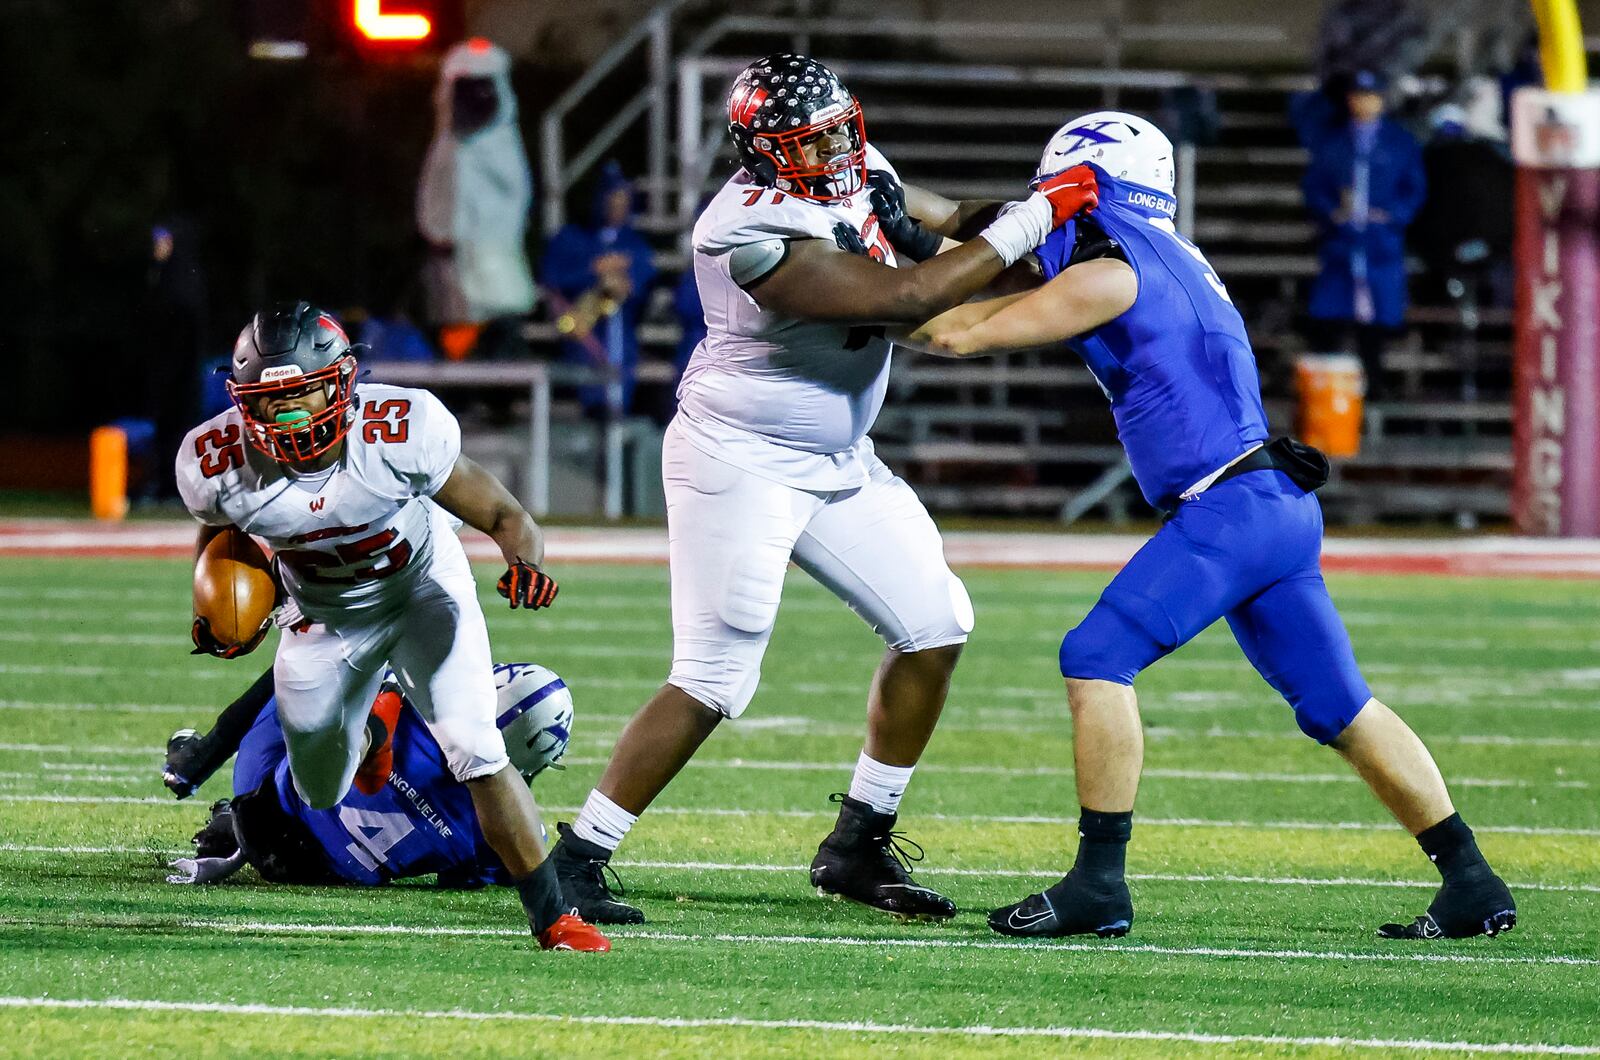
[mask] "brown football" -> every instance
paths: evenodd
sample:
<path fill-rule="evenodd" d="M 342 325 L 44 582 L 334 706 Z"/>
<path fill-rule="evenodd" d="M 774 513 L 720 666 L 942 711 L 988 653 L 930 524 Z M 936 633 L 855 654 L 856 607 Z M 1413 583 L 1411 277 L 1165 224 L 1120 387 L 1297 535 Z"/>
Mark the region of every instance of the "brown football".
<path fill-rule="evenodd" d="M 225 645 L 244 645 L 258 640 L 276 605 L 278 594 L 269 559 L 259 545 L 248 534 L 228 527 L 209 541 L 196 564 L 193 586 L 195 615 L 207 619 L 214 639 Z"/>

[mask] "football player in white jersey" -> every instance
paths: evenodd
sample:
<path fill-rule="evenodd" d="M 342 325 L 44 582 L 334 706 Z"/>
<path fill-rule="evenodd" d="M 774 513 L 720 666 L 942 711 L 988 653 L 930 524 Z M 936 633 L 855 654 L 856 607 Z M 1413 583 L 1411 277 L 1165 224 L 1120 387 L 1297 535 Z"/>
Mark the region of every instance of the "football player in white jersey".
<path fill-rule="evenodd" d="M 974 620 L 967 592 L 945 563 L 939 531 L 911 489 L 878 460 L 867 435 L 885 396 L 891 349 L 883 328 L 959 304 L 991 282 L 1093 199 L 1093 191 L 1062 180 L 1005 209 L 967 243 L 940 254 L 942 238 L 922 248 L 927 260 L 900 265 L 883 230 L 886 213 L 903 216 L 901 191 L 888 162 L 867 143 L 860 106 L 829 69 L 803 55 L 776 55 L 754 62 L 736 78 L 729 99 L 729 130 L 743 167 L 708 204 L 693 232 L 693 265 L 709 331 L 686 368 L 662 454 L 669 527 L 674 653 L 669 679 L 627 726 L 598 785 L 552 854 L 569 900 L 592 922 L 642 922 L 642 911 L 614 899 L 603 871 L 628 829 L 724 718 L 738 718 L 753 697 L 791 559 L 842 599 L 884 639 L 887 649 L 869 692 L 867 738 L 835 828 L 820 846 L 809 876 L 820 890 L 908 918 L 947 918 L 956 911 L 948 898 L 914 883 L 893 832 L 900 798 L 942 710 L 951 674 Z M 916 214 L 943 236 L 981 218 L 982 204 L 959 204 L 907 188 Z"/>
<path fill-rule="evenodd" d="M 549 606 L 557 585 L 543 570 L 543 532 L 497 479 L 460 454 L 460 425 L 428 391 L 356 382 L 357 363 L 345 334 L 332 317 L 301 301 L 259 313 L 240 334 L 231 357 L 233 407 L 190 431 L 177 458 L 177 478 L 186 507 L 201 522 L 197 550 L 228 526 L 267 540 L 290 604 L 274 665 L 274 682 L 294 785 L 308 806 L 320 809 L 338 804 L 363 768 L 363 791 L 378 792 L 386 781 L 390 728 L 370 709 L 386 667 L 391 665 L 405 696 L 427 720 L 455 777 L 467 786 L 485 839 L 509 871 L 541 947 L 605 951 L 610 945 L 600 932 L 570 912 L 540 838 L 538 812 L 528 788 L 511 765 L 496 720 L 496 691 L 486 625 L 453 515 L 492 536 L 509 566 L 498 587 L 513 608 Z M 239 653 L 217 642 L 202 618 L 192 626 L 197 650 L 229 657 Z"/>

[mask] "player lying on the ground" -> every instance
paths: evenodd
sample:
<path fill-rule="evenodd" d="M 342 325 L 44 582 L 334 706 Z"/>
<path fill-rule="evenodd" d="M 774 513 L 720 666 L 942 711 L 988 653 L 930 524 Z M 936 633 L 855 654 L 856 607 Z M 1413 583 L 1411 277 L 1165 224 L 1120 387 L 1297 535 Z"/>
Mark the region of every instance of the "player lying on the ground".
<path fill-rule="evenodd" d="M 248 863 L 271 883 L 378 885 L 393 879 L 438 874 L 441 887 L 471 887 L 512 882 L 500 859 L 486 843 L 465 785 L 453 777 L 438 741 L 389 674 L 371 712 L 390 737 L 391 769 L 385 784 L 372 795 L 352 789 L 336 808 L 314 809 L 305 802 L 292 782 L 270 672 L 220 713 L 209 733 L 181 730 L 169 742 L 163 781 L 180 799 L 189 796 L 236 751 L 231 797 L 213 803 L 208 824 L 194 837 L 196 857 L 172 862 L 174 883 L 218 882 Z M 556 674 L 531 663 L 496 665 L 498 723 L 514 768 L 528 782 L 562 757 L 567 745 L 574 714 L 569 690 Z"/>
<path fill-rule="evenodd" d="M 1046 282 L 1037 290 L 959 307 L 921 326 L 910 341 L 932 352 L 959 357 L 1069 342 L 1106 391 L 1133 473 L 1146 499 L 1169 520 L 1112 581 L 1088 616 L 1063 639 L 1059 655 L 1073 720 L 1080 840 L 1075 866 L 1059 884 L 990 915 L 994 930 L 1013 935 L 1126 934 L 1134 916 L 1122 866 L 1143 759 L 1143 736 L 1133 686 L 1137 674 L 1223 617 L 1254 668 L 1292 705 L 1301 730 L 1341 754 L 1421 846 L 1444 879 L 1427 913 L 1408 925 L 1383 925 L 1384 937 L 1490 936 L 1515 926 L 1515 902 L 1476 847 L 1429 752 L 1408 726 L 1369 691 L 1319 569 L 1323 514 L 1313 492 L 1327 477 L 1323 454 L 1286 439 L 1269 441 L 1254 358 L 1241 317 L 1200 251 L 1176 233 L 1172 145 L 1155 125 L 1132 115 L 1103 111 L 1063 125 L 1046 148 L 1037 180 L 1087 165 L 1098 179 L 1098 208 L 1052 232 L 1037 252 Z"/>
<path fill-rule="evenodd" d="M 739 718 L 754 694 L 791 560 L 842 599 L 882 637 L 887 649 L 868 694 L 868 736 L 833 830 L 820 845 L 809 875 L 817 888 L 900 916 L 946 918 L 955 912 L 948 898 L 914 883 L 891 835 L 902 795 L 941 712 L 953 668 L 974 622 L 967 592 L 945 563 L 939 532 L 914 492 L 877 458 L 867 434 L 883 402 L 892 352 L 883 325 L 918 322 L 985 287 L 1088 201 L 1069 178 L 1047 182 L 946 254 L 936 232 L 898 262 L 874 215 L 866 168 L 889 169 L 866 139 L 860 106 L 830 70 L 801 55 L 776 55 L 754 62 L 737 77 L 729 98 L 729 131 L 743 166 L 714 197 L 695 227 L 693 263 L 708 327 L 682 378 L 679 410 L 664 436 L 663 471 L 669 526 L 674 648 L 668 682 L 641 708 L 622 734 L 600 781 L 553 853 L 565 892 L 587 918 L 600 922 L 641 922 L 642 911 L 615 900 L 605 885 L 605 865 L 632 825 L 724 718 Z M 959 204 L 912 190 L 922 208 L 937 213 L 941 233 L 977 226 L 1000 205 Z"/>
<path fill-rule="evenodd" d="M 497 587 L 513 608 L 548 606 L 556 594 L 556 582 L 538 568 L 543 558 L 543 532 L 498 480 L 461 454 L 459 424 L 428 391 L 356 382 L 358 366 L 344 332 L 331 317 L 302 301 L 260 312 L 240 333 L 231 356 L 233 407 L 190 432 L 176 461 L 179 487 L 189 511 L 202 522 L 196 553 L 230 526 L 265 539 L 274 551 L 274 564 L 297 615 L 285 621 L 274 665 L 278 711 L 294 786 L 308 806 L 325 809 L 340 804 L 365 760 L 363 791 L 378 791 L 386 779 L 381 746 L 369 740 L 368 718 L 385 666 L 392 666 L 403 692 L 434 731 L 452 774 L 465 784 L 486 841 L 505 865 L 541 946 L 601 950 L 610 948 L 603 935 L 571 914 L 545 851 L 533 796 L 510 764 L 496 719 L 496 693 L 486 625 L 452 515 L 491 536 L 508 566 Z M 237 649 L 217 642 L 204 621 L 195 621 L 196 647 L 232 658 Z"/>

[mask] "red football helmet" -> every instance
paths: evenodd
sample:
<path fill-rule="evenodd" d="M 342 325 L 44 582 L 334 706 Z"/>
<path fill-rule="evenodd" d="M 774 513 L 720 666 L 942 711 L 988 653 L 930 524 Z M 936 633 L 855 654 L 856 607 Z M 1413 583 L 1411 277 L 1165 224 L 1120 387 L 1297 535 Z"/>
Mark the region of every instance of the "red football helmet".
<path fill-rule="evenodd" d="M 766 57 L 750 65 L 736 78 L 728 100 L 729 132 L 743 167 L 760 183 L 799 197 L 824 202 L 846 198 L 860 192 L 866 183 L 866 134 L 860 105 L 828 67 L 803 55 L 783 54 Z M 843 130 L 850 140 L 848 149 L 812 163 L 806 160 L 802 147 L 827 132 Z"/>
<path fill-rule="evenodd" d="M 247 438 L 254 447 L 281 464 L 307 463 L 335 447 L 345 436 L 356 417 L 355 386 L 357 363 L 345 332 L 333 317 L 303 301 L 278 306 L 257 314 L 238 336 L 232 355 L 232 377 L 226 386 L 244 421 Z M 268 413 L 273 403 L 319 390 L 325 395 L 325 408 L 314 412 L 297 409 Z"/>

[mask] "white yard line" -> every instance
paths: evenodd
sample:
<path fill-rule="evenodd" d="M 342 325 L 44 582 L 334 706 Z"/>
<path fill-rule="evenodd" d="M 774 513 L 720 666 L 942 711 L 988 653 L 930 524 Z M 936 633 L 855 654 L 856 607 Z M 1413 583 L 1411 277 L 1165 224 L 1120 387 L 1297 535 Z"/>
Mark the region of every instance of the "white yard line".
<path fill-rule="evenodd" d="M 1600 966 L 1600 958 L 1548 954 L 1517 956 L 1420 950 L 1415 946 L 1397 945 L 1385 952 L 1198 946 L 1194 947 L 1098 941 L 971 939 L 885 936 L 881 937 L 672 932 L 611 926 L 606 929 L 614 940 L 635 939 L 664 942 L 724 943 L 814 947 L 981 950 L 1021 950 L 1178 957 L 1468 965 L 1546 965 L 1584 967 Z M 527 938 L 526 928 L 370 924 L 306 923 L 198 918 L 166 920 L 158 918 L 102 919 L 85 918 L 73 922 L 80 929 L 126 931 L 131 928 L 196 930 L 228 933 L 303 936 L 399 936 Z M 0 925 L 38 923 L 24 918 L 0 918 Z"/>
<path fill-rule="evenodd" d="M 721 1028 L 812 1031 L 857 1034 L 1170 1042 L 1225 1045 L 1250 1044 L 1282 1046 L 1537 1055 L 1600 1055 L 1600 1046 L 1513 1042 L 1235 1034 L 1150 1030 L 1115 1030 L 1081 1027 L 998 1027 L 985 1025 L 947 1026 L 844 1021 L 757 1019 L 740 1017 L 687 1018 L 606 1015 L 602 1016 L 526 1012 L 281 1006 L 149 999 L 0 996 L 0 1007 L 81 1010 L 142 1011 L 342 1019 L 500 1021 L 687 1029 Z"/>
<path fill-rule="evenodd" d="M 164 856 L 187 856 L 187 852 L 163 851 L 152 848 L 125 846 L 61 845 L 45 845 L 5 843 L 0 845 L 0 852 L 13 853 L 86 854 L 160 854 Z"/>
<path fill-rule="evenodd" d="M 145 704 L 43 703 L 26 700 L 0 700 L 0 710 L 41 710 L 78 713 L 115 712 L 190 716 L 202 721 L 214 707 L 201 705 Z M 782 730 L 806 735 L 859 737 L 863 730 L 861 724 L 822 722 L 796 715 L 745 716 L 723 729 L 732 736 L 748 733 Z M 1600 749 L 1600 737 L 1537 737 L 1496 734 L 1425 734 L 1428 743 L 1507 747 L 1552 747 L 1582 749 Z M 1278 740 L 1304 744 L 1307 738 L 1296 730 L 1231 729 L 1214 727 L 1188 729 L 1159 725 L 1145 729 L 1146 740 Z M 143 749 L 15 743 L 0 743 L 0 750 L 31 750 L 47 746 L 58 752 L 159 755 L 164 752 L 159 748 Z M 943 732 L 1018 734 L 1017 725 L 967 724 L 953 718 L 940 724 Z M 579 711 L 580 740 L 587 735 L 583 728 L 586 721 L 594 726 L 621 725 L 632 715 L 591 713 Z M 659 682 L 638 682 L 655 688 Z"/>
<path fill-rule="evenodd" d="M 32 701 L 0 700 L 0 710 L 8 710 L 86 713 L 121 712 L 142 714 L 193 715 L 197 721 L 207 720 L 214 711 L 214 707 L 173 704 L 105 704 L 83 703 L 37 703 Z"/>
<path fill-rule="evenodd" d="M 1438 888 L 1438 880 L 1406 880 L 1352 877 L 1312 877 L 1193 873 L 1128 873 L 1127 878 L 1135 882 L 1224 883 L 1273 887 L 1335 887 L 1432 890 Z M 793 864 L 619 859 L 614 863 L 617 868 L 740 873 L 797 874 L 807 872 L 809 865 Z M 0 843 L 0 853 L 96 854 L 154 854 L 170 857 L 187 856 L 188 850 L 160 850 L 146 846 L 95 846 Z M 1050 880 L 1060 875 L 1060 867 L 1023 869 L 1005 868 L 959 868 L 924 866 L 917 870 L 927 876 Z M 1556 884 L 1512 880 L 1507 884 L 1515 890 L 1555 893 L 1600 893 L 1600 884 Z"/>
<path fill-rule="evenodd" d="M 1143 779 L 1187 780 L 1228 783 L 1362 784 L 1361 779 L 1353 773 L 1304 773 L 1148 768 L 1141 773 Z M 822 762 L 695 758 L 694 763 L 697 768 L 787 772 L 851 772 L 855 762 Z M 925 762 L 916 767 L 919 774 L 949 774 L 1017 778 L 1071 778 L 1075 771 L 1064 767 L 1008 767 L 988 765 L 950 765 Z M 1448 780 L 1452 786 L 1491 788 L 1564 788 L 1587 790 L 1592 784 L 1578 780 L 1531 781 L 1505 778 L 1452 777 Z M 563 757 L 563 764 L 578 766 L 605 766 L 609 760 L 604 757 L 568 756 Z M 63 768 L 93 768 L 62 763 Z"/>
<path fill-rule="evenodd" d="M 1143 770 L 1142 778 L 1225 783 L 1359 784 L 1363 782 L 1354 773 L 1302 773 L 1150 768 Z M 127 764 L 116 765 L 88 762 L 42 761 L 35 772 L 0 771 L 0 778 L 13 779 L 43 778 L 54 780 L 83 776 L 97 781 L 116 777 L 151 779 L 154 775 L 155 766 Z M 1072 778 L 1074 771 L 1064 767 L 1018 767 L 925 763 L 917 767 L 919 774 L 978 776 L 1014 778 Z M 771 772 L 849 772 L 855 767 L 853 761 L 820 762 L 735 759 L 695 759 L 696 767 Z M 1452 786 L 1498 789 L 1559 789 L 1588 790 L 1594 785 L 1584 780 L 1534 781 L 1504 778 L 1450 777 Z M 591 767 L 606 765 L 607 757 L 568 755 L 561 759 L 564 765 Z M 160 755 L 159 750 L 138 751 L 140 757 Z M 0 752 L 22 745 L 0 744 Z"/>
<path fill-rule="evenodd" d="M 1140 827 L 1209 828 L 1231 828 L 1247 830 L 1275 830 L 1391 832 L 1397 827 L 1391 823 L 1268 820 L 1264 821 L 1226 820 L 1187 818 L 1140 818 Z M 157 797 L 105 796 L 0 792 L 0 802 L 58 804 L 128 804 L 157 805 L 177 809 L 189 809 L 189 803 Z M 751 818 L 768 817 L 833 819 L 836 811 L 791 809 L 757 810 L 721 807 L 690 807 L 652 806 L 648 812 L 658 815 Z M 1076 828 L 1078 818 L 1057 816 L 917 813 L 915 819 L 962 823 L 993 824 L 1035 824 Z M 1600 828 L 1589 828 L 1474 824 L 1474 831 L 1478 833 L 1548 836 L 1600 837 Z M 574 814 L 580 807 L 545 805 L 544 810 L 551 814 Z"/>
<path fill-rule="evenodd" d="M 49 664 L 0 663 L 0 674 L 57 677 L 103 677 L 124 680 L 131 676 L 145 676 L 168 675 L 194 680 L 221 681 L 237 681 L 250 675 L 237 669 L 227 672 L 205 667 L 183 666 L 164 666 L 160 667 L 140 666 L 115 667 Z M 173 640 L 174 646 L 179 644 L 179 640 Z"/>

